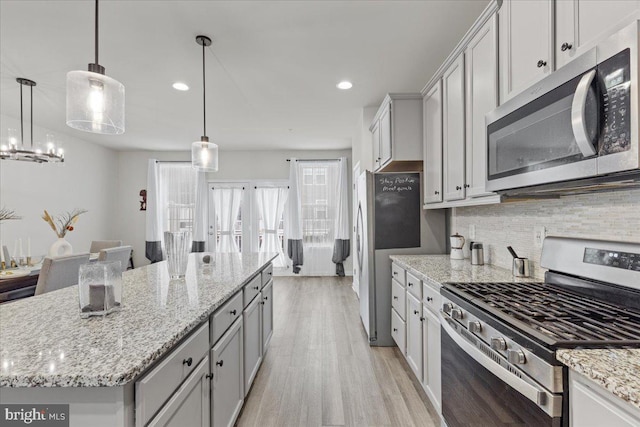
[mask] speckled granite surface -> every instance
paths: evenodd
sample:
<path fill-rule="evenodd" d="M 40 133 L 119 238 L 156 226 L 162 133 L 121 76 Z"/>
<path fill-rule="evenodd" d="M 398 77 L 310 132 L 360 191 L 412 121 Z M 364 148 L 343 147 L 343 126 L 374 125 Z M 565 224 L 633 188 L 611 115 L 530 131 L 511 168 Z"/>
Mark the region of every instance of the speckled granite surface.
<path fill-rule="evenodd" d="M 584 375 L 605 388 L 615 395 L 627 401 L 636 407 L 640 409 L 640 349 L 571 349 L 567 350 L 557 350 L 556 355 L 557 359 L 573 370 Z"/>
<path fill-rule="evenodd" d="M 166 262 L 127 271 L 123 276 L 123 310 L 101 318 L 81 319 L 79 315 L 78 290 L 75 286 L 0 306 L 0 387 L 78 387 L 119 386 L 130 382 L 162 356 L 182 338 L 207 319 L 210 314 L 239 290 L 246 281 L 274 258 L 276 254 L 214 254 L 215 266 L 208 271 L 196 268 L 195 255 L 191 253 L 186 280 L 170 282 Z"/>
<path fill-rule="evenodd" d="M 488 265 L 477 266 L 471 264 L 469 259 L 461 260 L 451 260 L 449 255 L 393 255 L 389 257 L 399 265 L 419 278 L 424 281 L 430 282 L 434 286 L 439 287 L 442 283 L 449 282 L 534 282 L 541 280 L 533 278 L 515 278 L 510 271 L 496 266 Z"/>

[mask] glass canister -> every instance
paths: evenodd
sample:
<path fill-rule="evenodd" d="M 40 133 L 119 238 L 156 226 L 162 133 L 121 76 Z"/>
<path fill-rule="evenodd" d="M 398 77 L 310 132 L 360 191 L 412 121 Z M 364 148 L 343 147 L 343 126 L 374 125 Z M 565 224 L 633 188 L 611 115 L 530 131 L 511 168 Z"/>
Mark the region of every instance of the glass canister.
<path fill-rule="evenodd" d="M 103 316 L 120 309 L 122 305 L 122 270 L 120 261 L 109 261 L 105 262 L 98 262 L 81 265 L 79 271 L 79 292 L 80 314 L 83 319 L 92 316 Z"/>
<path fill-rule="evenodd" d="M 166 231 L 164 234 L 164 248 L 166 252 L 166 258 L 168 262 L 168 268 L 170 279 L 181 279 L 185 277 L 188 262 L 188 258 L 192 244 L 191 231 Z"/>

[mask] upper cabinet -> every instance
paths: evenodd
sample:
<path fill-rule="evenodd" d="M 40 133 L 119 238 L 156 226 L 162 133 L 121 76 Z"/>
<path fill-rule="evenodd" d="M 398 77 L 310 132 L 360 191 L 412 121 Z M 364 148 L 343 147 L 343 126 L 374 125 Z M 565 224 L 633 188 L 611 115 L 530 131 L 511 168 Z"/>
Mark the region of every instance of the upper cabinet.
<path fill-rule="evenodd" d="M 465 199 L 465 132 L 464 71 L 464 55 L 460 55 L 458 59 L 446 70 L 443 76 L 443 130 L 444 164 L 444 197 L 446 201 Z"/>
<path fill-rule="evenodd" d="M 556 24 L 555 41 L 556 69 L 561 67 L 586 50 L 592 47 L 597 40 L 623 26 L 629 19 L 634 17 L 640 7 L 638 0 L 611 0 L 603 1 L 581 0 L 555 0 L 555 20 Z"/>
<path fill-rule="evenodd" d="M 498 14 L 500 31 L 499 38 L 500 52 L 499 56 L 501 89 L 500 100 L 504 102 L 546 76 L 554 70 L 553 24 L 554 20 L 554 0 L 504 0 Z"/>
<path fill-rule="evenodd" d="M 411 171 L 422 171 L 422 96 L 418 94 L 388 94 L 381 105 L 370 127 L 374 157 L 374 172 Z"/>
<path fill-rule="evenodd" d="M 423 99 L 423 131 L 424 145 L 423 149 L 424 153 L 424 204 L 442 202 L 443 198 L 442 193 L 443 188 L 442 181 L 442 177 L 443 155 L 442 150 L 443 146 L 442 131 L 442 83 L 439 79 L 426 93 Z"/>

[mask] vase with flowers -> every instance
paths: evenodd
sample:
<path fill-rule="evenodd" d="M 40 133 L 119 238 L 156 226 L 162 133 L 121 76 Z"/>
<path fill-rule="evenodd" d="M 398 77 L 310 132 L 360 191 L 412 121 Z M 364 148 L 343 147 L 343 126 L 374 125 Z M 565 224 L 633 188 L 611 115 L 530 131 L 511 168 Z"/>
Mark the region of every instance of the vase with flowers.
<path fill-rule="evenodd" d="M 72 252 L 72 245 L 65 239 L 66 233 L 74 230 L 74 225 L 78 220 L 80 215 L 87 212 L 87 210 L 81 209 L 74 209 L 73 211 L 64 213 L 57 216 L 53 217 L 45 210 L 42 217 L 49 225 L 56 234 L 58 240 L 51 245 L 48 254 L 49 257 L 54 257 L 66 255 L 70 255 Z"/>

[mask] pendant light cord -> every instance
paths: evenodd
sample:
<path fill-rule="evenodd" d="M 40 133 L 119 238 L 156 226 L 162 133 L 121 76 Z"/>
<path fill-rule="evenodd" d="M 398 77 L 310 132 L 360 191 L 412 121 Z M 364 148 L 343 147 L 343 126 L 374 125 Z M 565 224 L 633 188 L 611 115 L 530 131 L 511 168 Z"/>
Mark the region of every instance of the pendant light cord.
<path fill-rule="evenodd" d="M 203 136 L 206 137 L 206 87 L 205 66 L 205 43 L 203 43 L 202 45 L 202 49 L 203 71 L 203 129 Z"/>
<path fill-rule="evenodd" d="M 33 86 L 30 86 L 30 135 L 31 149 L 33 149 Z"/>
<path fill-rule="evenodd" d="M 100 0 L 96 0 L 95 3 L 95 64 L 99 64 L 98 60 L 99 46 L 98 40 L 99 26 L 99 21 L 98 17 L 99 13 L 98 11 L 99 7 L 98 6 L 98 1 Z"/>
<path fill-rule="evenodd" d="M 20 84 L 20 103 L 21 107 L 20 116 L 20 125 L 21 135 L 20 142 L 21 140 L 21 145 L 23 145 L 24 138 L 23 133 L 24 133 L 23 128 L 23 86 L 24 85 Z"/>

